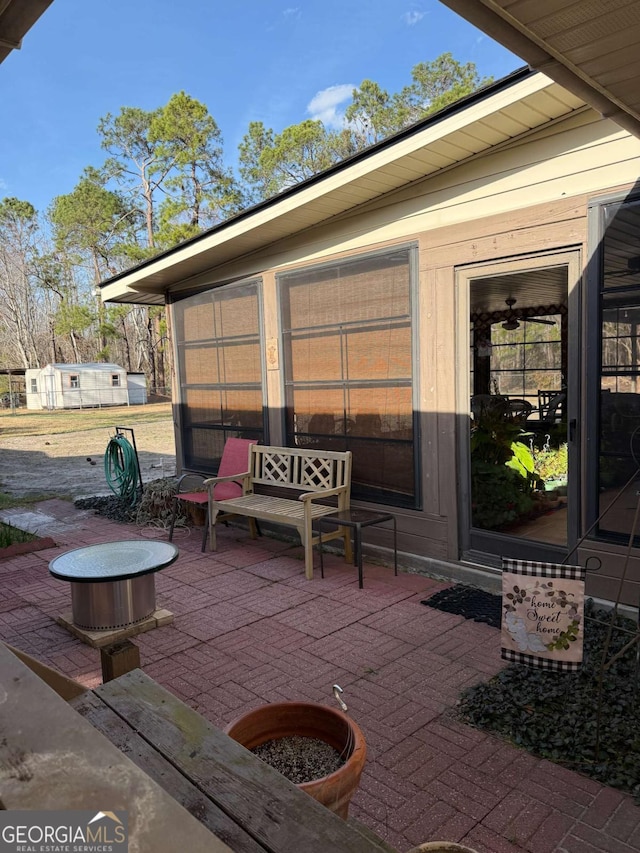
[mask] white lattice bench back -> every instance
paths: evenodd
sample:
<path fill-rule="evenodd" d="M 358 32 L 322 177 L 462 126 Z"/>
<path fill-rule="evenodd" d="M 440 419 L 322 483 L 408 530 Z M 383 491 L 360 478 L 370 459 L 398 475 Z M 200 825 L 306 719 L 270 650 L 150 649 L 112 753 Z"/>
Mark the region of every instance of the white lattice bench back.
<path fill-rule="evenodd" d="M 350 488 L 351 466 L 351 454 L 347 452 L 323 451 L 309 451 L 301 449 L 253 445 L 251 449 L 251 476 L 254 484 L 269 486 L 277 486 L 310 491 L 324 491 L 344 487 Z"/>

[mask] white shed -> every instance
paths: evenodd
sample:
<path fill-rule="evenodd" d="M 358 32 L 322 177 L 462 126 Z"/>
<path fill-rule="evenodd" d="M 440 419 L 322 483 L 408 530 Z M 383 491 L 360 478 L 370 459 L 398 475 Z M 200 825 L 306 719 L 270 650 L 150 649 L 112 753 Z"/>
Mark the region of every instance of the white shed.
<path fill-rule="evenodd" d="M 148 402 L 147 397 L 147 382 L 145 374 L 140 372 L 127 372 L 127 384 L 129 395 L 129 401 L 130 405 L 145 404 Z"/>
<path fill-rule="evenodd" d="M 27 405 L 27 409 L 63 409 L 129 405 L 129 396 L 126 370 L 118 365 L 107 363 L 86 363 L 84 364 L 50 364 L 41 369 L 27 369 L 25 376 Z"/>

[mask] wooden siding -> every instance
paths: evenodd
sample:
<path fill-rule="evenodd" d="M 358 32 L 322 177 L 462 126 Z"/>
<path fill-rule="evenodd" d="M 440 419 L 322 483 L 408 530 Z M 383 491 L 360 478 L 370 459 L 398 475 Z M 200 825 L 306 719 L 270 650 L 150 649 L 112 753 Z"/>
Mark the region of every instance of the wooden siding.
<path fill-rule="evenodd" d="M 584 565 L 588 562 L 587 593 L 593 597 L 611 601 L 617 598 L 621 577 L 625 573 L 625 580 L 622 591 L 621 600 L 636 607 L 640 596 L 640 559 L 637 555 L 637 550 L 631 557 L 625 572 L 625 567 L 627 547 L 603 542 L 589 542 L 579 549 L 579 564 Z M 602 566 L 599 570 L 595 570 L 594 559 L 600 560 Z"/>
<path fill-rule="evenodd" d="M 262 276 L 266 342 L 275 337 L 279 342 L 279 368 L 267 370 L 267 390 L 270 414 L 271 444 L 282 440 L 283 383 L 276 273 L 385 247 L 417 241 L 419 247 L 417 388 L 420 411 L 421 482 L 422 510 L 391 509 L 398 518 L 399 550 L 429 558 L 457 561 L 459 557 L 457 494 L 457 419 L 455 389 L 456 351 L 455 269 L 459 266 L 530 255 L 572 247 L 580 250 L 586 259 L 587 205 L 590 197 L 616 188 L 634 186 L 640 171 L 640 141 L 588 111 L 531 134 L 531 138 L 391 193 L 360 209 L 277 242 L 256 254 L 229 262 L 187 281 L 176 289 L 221 285 L 245 277 Z M 615 569 L 604 568 L 592 589 L 609 598 L 614 594 Z M 385 531 L 374 531 L 369 541 L 387 543 Z"/>

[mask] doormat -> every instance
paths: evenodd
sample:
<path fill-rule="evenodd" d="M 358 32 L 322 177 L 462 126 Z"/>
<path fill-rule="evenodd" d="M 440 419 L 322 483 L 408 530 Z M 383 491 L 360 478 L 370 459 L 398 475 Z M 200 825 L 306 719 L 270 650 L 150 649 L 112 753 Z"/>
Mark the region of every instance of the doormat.
<path fill-rule="evenodd" d="M 460 615 L 467 619 L 486 624 L 494 628 L 501 629 L 501 615 L 502 597 L 471 587 L 461 585 L 439 591 L 431 597 L 421 602 L 423 604 L 445 612 Z"/>

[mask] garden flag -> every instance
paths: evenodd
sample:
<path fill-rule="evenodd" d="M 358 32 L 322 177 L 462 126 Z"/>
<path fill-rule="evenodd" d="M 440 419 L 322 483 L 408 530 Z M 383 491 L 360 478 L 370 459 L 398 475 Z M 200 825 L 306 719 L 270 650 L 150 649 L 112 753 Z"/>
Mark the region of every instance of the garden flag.
<path fill-rule="evenodd" d="M 502 638 L 502 657 L 509 661 L 559 672 L 574 671 L 580 668 L 583 652 L 585 568 L 579 566 L 527 561 L 503 558 Z"/>

